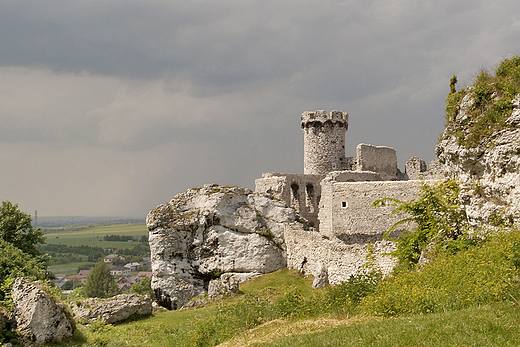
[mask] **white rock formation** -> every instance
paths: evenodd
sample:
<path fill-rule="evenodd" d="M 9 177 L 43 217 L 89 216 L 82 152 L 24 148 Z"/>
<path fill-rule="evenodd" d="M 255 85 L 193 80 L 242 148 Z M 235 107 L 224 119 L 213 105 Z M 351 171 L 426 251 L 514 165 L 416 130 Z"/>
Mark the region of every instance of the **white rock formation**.
<path fill-rule="evenodd" d="M 144 316 L 152 314 L 152 300 L 147 296 L 141 296 L 134 294 L 122 294 L 114 297 L 105 299 L 93 298 L 87 299 L 77 302 L 71 303 L 71 309 L 74 314 L 76 320 L 85 319 L 89 321 L 94 321 L 100 319 L 110 324 L 120 322 L 125 320 L 132 316 Z"/>
<path fill-rule="evenodd" d="M 513 101 L 513 110 L 506 123 L 509 127 L 499 131 L 495 131 L 489 138 L 483 139 L 481 144 L 473 148 L 467 148 L 459 144 L 456 138 L 445 131 L 436 149 L 437 156 L 445 175 L 450 178 L 455 178 L 461 182 L 463 190 L 460 196 L 462 202 L 465 206 L 470 221 L 476 225 L 483 223 L 493 223 L 500 219 L 507 223 L 520 220 L 520 121 L 520 94 Z M 455 119 L 460 123 L 469 117 L 465 114 L 472 103 L 472 92 L 464 97 L 459 106 L 460 111 Z M 460 127 L 464 130 L 464 125 Z"/>
<path fill-rule="evenodd" d="M 239 282 L 232 275 L 228 274 L 222 274 L 219 279 L 211 280 L 208 287 L 208 297 L 211 299 L 220 299 L 226 296 L 235 295 L 233 294 L 238 294 L 239 290 Z"/>
<path fill-rule="evenodd" d="M 212 184 L 199 188 L 191 189 L 174 197 L 170 202 L 159 206 L 148 214 L 147 223 L 151 253 L 153 278 L 152 285 L 157 302 L 170 309 L 177 309 L 193 297 L 206 291 L 209 281 L 227 272 L 250 273 L 254 272 L 267 273 L 275 271 L 286 266 L 283 222 L 293 222 L 296 218 L 294 210 L 287 207 L 285 203 L 254 193 L 249 189 L 233 187 L 224 187 Z"/>
<path fill-rule="evenodd" d="M 12 328 L 18 330 L 23 339 L 28 342 L 34 344 L 43 344 L 59 342 L 64 338 L 72 336 L 76 328 L 75 322 L 63 303 L 57 301 L 40 288 L 42 284 L 38 282 L 31 283 L 23 278 L 17 278 L 13 284 L 12 289 L 12 298 L 14 306 L 14 310 L 12 320 L 13 324 Z"/>

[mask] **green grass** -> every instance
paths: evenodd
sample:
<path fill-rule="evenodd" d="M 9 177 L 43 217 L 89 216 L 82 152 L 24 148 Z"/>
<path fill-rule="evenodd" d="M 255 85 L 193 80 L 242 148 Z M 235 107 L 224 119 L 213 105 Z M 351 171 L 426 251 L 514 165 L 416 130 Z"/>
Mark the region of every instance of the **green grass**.
<path fill-rule="evenodd" d="M 365 297 L 361 303 L 363 311 L 386 316 L 415 313 L 441 312 L 449 310 L 461 309 L 471 306 L 510 300 L 514 298 L 520 299 L 520 229 L 507 229 L 489 236 L 487 241 L 453 255 L 447 254 L 441 254 L 432 262 L 418 271 L 406 271 L 385 279 L 377 288 L 374 293 Z"/>
<path fill-rule="evenodd" d="M 150 318 L 113 326 L 100 324 L 80 330 L 74 340 L 60 345 L 65 346 L 213 346 L 228 341 L 224 346 L 258 345 L 287 346 L 495 346 L 520 345 L 520 336 L 517 332 L 520 321 L 519 296 L 520 230 L 513 229 L 489 236 L 488 240 L 456 254 L 442 254 L 419 272 L 412 270 L 398 272 L 391 278 L 382 280 L 369 274 L 353 278 L 344 284 L 319 290 L 311 290 L 311 278 L 305 278 L 295 270 L 281 270 L 241 284 L 241 295 L 198 310 L 162 312 Z"/>
<path fill-rule="evenodd" d="M 48 271 L 52 272 L 54 274 L 60 274 L 73 275 L 78 273 L 78 267 L 87 265 L 91 265 L 95 263 L 86 261 L 84 262 L 79 262 L 62 264 L 58 264 L 51 266 L 48 267 Z"/>
<path fill-rule="evenodd" d="M 412 347 L 423 346 L 520 346 L 520 335 L 517 330 L 520 325 L 520 306 L 501 303 L 436 314 L 420 315 L 414 315 L 392 319 L 386 319 L 379 321 L 374 319 L 361 322 L 354 322 L 347 326 L 336 327 L 320 332 L 307 334 L 303 332 L 264 343 L 254 343 L 249 346 L 277 347 L 306 346 L 372 346 L 376 347 L 389 346 L 408 346 Z M 247 344 L 236 343 L 229 346 L 239 346 Z"/>
<path fill-rule="evenodd" d="M 241 294 L 237 297 L 228 299 L 221 303 L 212 303 L 203 309 L 183 311 L 162 311 L 146 319 L 115 325 L 104 325 L 98 329 L 94 328 L 82 328 L 76 335 L 73 341 L 64 342 L 59 346 L 121 346 L 125 345 L 138 346 L 204 346 L 213 344 L 206 344 L 205 334 L 221 323 L 225 323 L 226 327 L 217 332 L 212 331 L 215 341 L 223 342 L 246 329 L 242 324 L 249 318 L 256 319 L 248 314 L 246 306 L 242 305 L 244 297 L 259 296 L 263 298 L 275 299 L 282 296 L 286 291 L 297 290 L 310 295 L 312 278 L 305 278 L 294 270 L 284 269 L 244 283 L 240 287 Z M 239 308 L 227 316 L 221 312 L 231 308 Z"/>

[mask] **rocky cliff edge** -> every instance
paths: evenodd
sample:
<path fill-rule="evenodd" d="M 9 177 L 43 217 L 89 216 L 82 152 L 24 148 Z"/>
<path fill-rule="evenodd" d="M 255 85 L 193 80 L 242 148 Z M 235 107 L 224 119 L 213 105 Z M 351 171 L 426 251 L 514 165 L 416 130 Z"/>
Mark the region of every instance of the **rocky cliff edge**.
<path fill-rule="evenodd" d="M 217 278 L 224 273 L 268 273 L 286 267 L 286 259 L 284 239 L 284 223 L 294 222 L 296 218 L 295 211 L 283 202 L 253 192 L 247 188 L 226 187 L 213 184 L 191 189 L 174 197 L 170 202 L 160 205 L 147 215 L 147 224 L 152 262 L 152 287 L 157 303 L 172 310 L 179 308 L 193 297 L 205 293 L 210 280 Z"/>

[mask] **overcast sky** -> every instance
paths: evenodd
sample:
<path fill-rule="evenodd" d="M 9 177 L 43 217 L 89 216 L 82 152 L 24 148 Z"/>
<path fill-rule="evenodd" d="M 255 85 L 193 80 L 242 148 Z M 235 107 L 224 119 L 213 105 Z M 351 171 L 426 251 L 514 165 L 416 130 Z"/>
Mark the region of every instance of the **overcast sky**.
<path fill-rule="evenodd" d="M 471 83 L 480 67 L 494 67 L 504 58 L 520 53 L 520 0 L 442 0 L 268 1 L 107 0 L 75 1 L 8 0 L 0 2 L 0 199 L 18 203 L 22 210 L 42 216 L 115 216 L 144 218 L 151 209 L 191 187 L 214 183 L 254 188 L 254 180 L 264 172 L 303 173 L 303 139 L 300 127 L 300 113 L 319 109 L 349 112 L 350 123 L 346 138 L 346 154 L 352 157 L 359 142 L 396 148 L 401 171 L 408 157 L 419 156 L 428 162 L 434 158 L 434 148 L 444 123 L 444 102 L 452 74 L 459 76 L 459 88 Z"/>

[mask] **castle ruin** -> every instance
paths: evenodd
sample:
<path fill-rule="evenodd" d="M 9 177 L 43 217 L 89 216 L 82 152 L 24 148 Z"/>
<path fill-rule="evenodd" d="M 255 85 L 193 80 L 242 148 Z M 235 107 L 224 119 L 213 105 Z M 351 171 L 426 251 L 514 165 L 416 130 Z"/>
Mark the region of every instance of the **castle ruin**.
<path fill-rule="evenodd" d="M 377 265 L 385 273 L 389 273 L 395 264 L 395 259 L 383 255 L 395 249 L 393 242 L 383 240 L 382 235 L 399 219 L 391 213 L 392 207 L 370 208 L 374 201 L 383 198 L 393 198 L 401 200 L 409 200 L 416 197 L 422 180 L 435 178 L 435 174 L 427 171 L 426 165 L 423 160 L 413 157 L 406 163 L 406 170 L 403 174 L 398 168 L 396 151 L 391 147 L 360 144 L 356 147 L 356 157 L 345 157 L 345 135 L 348 128 L 348 113 L 333 110 L 328 114 L 322 110 L 305 112 L 301 116 L 301 127 L 304 138 L 304 174 L 265 173 L 255 181 L 255 191 L 283 200 L 309 222 L 311 229 L 307 230 L 293 226 L 287 226 L 285 232 L 288 267 L 299 269 L 303 272 L 315 274 L 327 268 L 330 283 L 338 283 L 347 279 L 351 275 L 359 272 L 365 263 L 368 253 L 367 244 L 371 243 Z M 396 233 L 402 231 L 407 226 L 402 226 Z"/>

